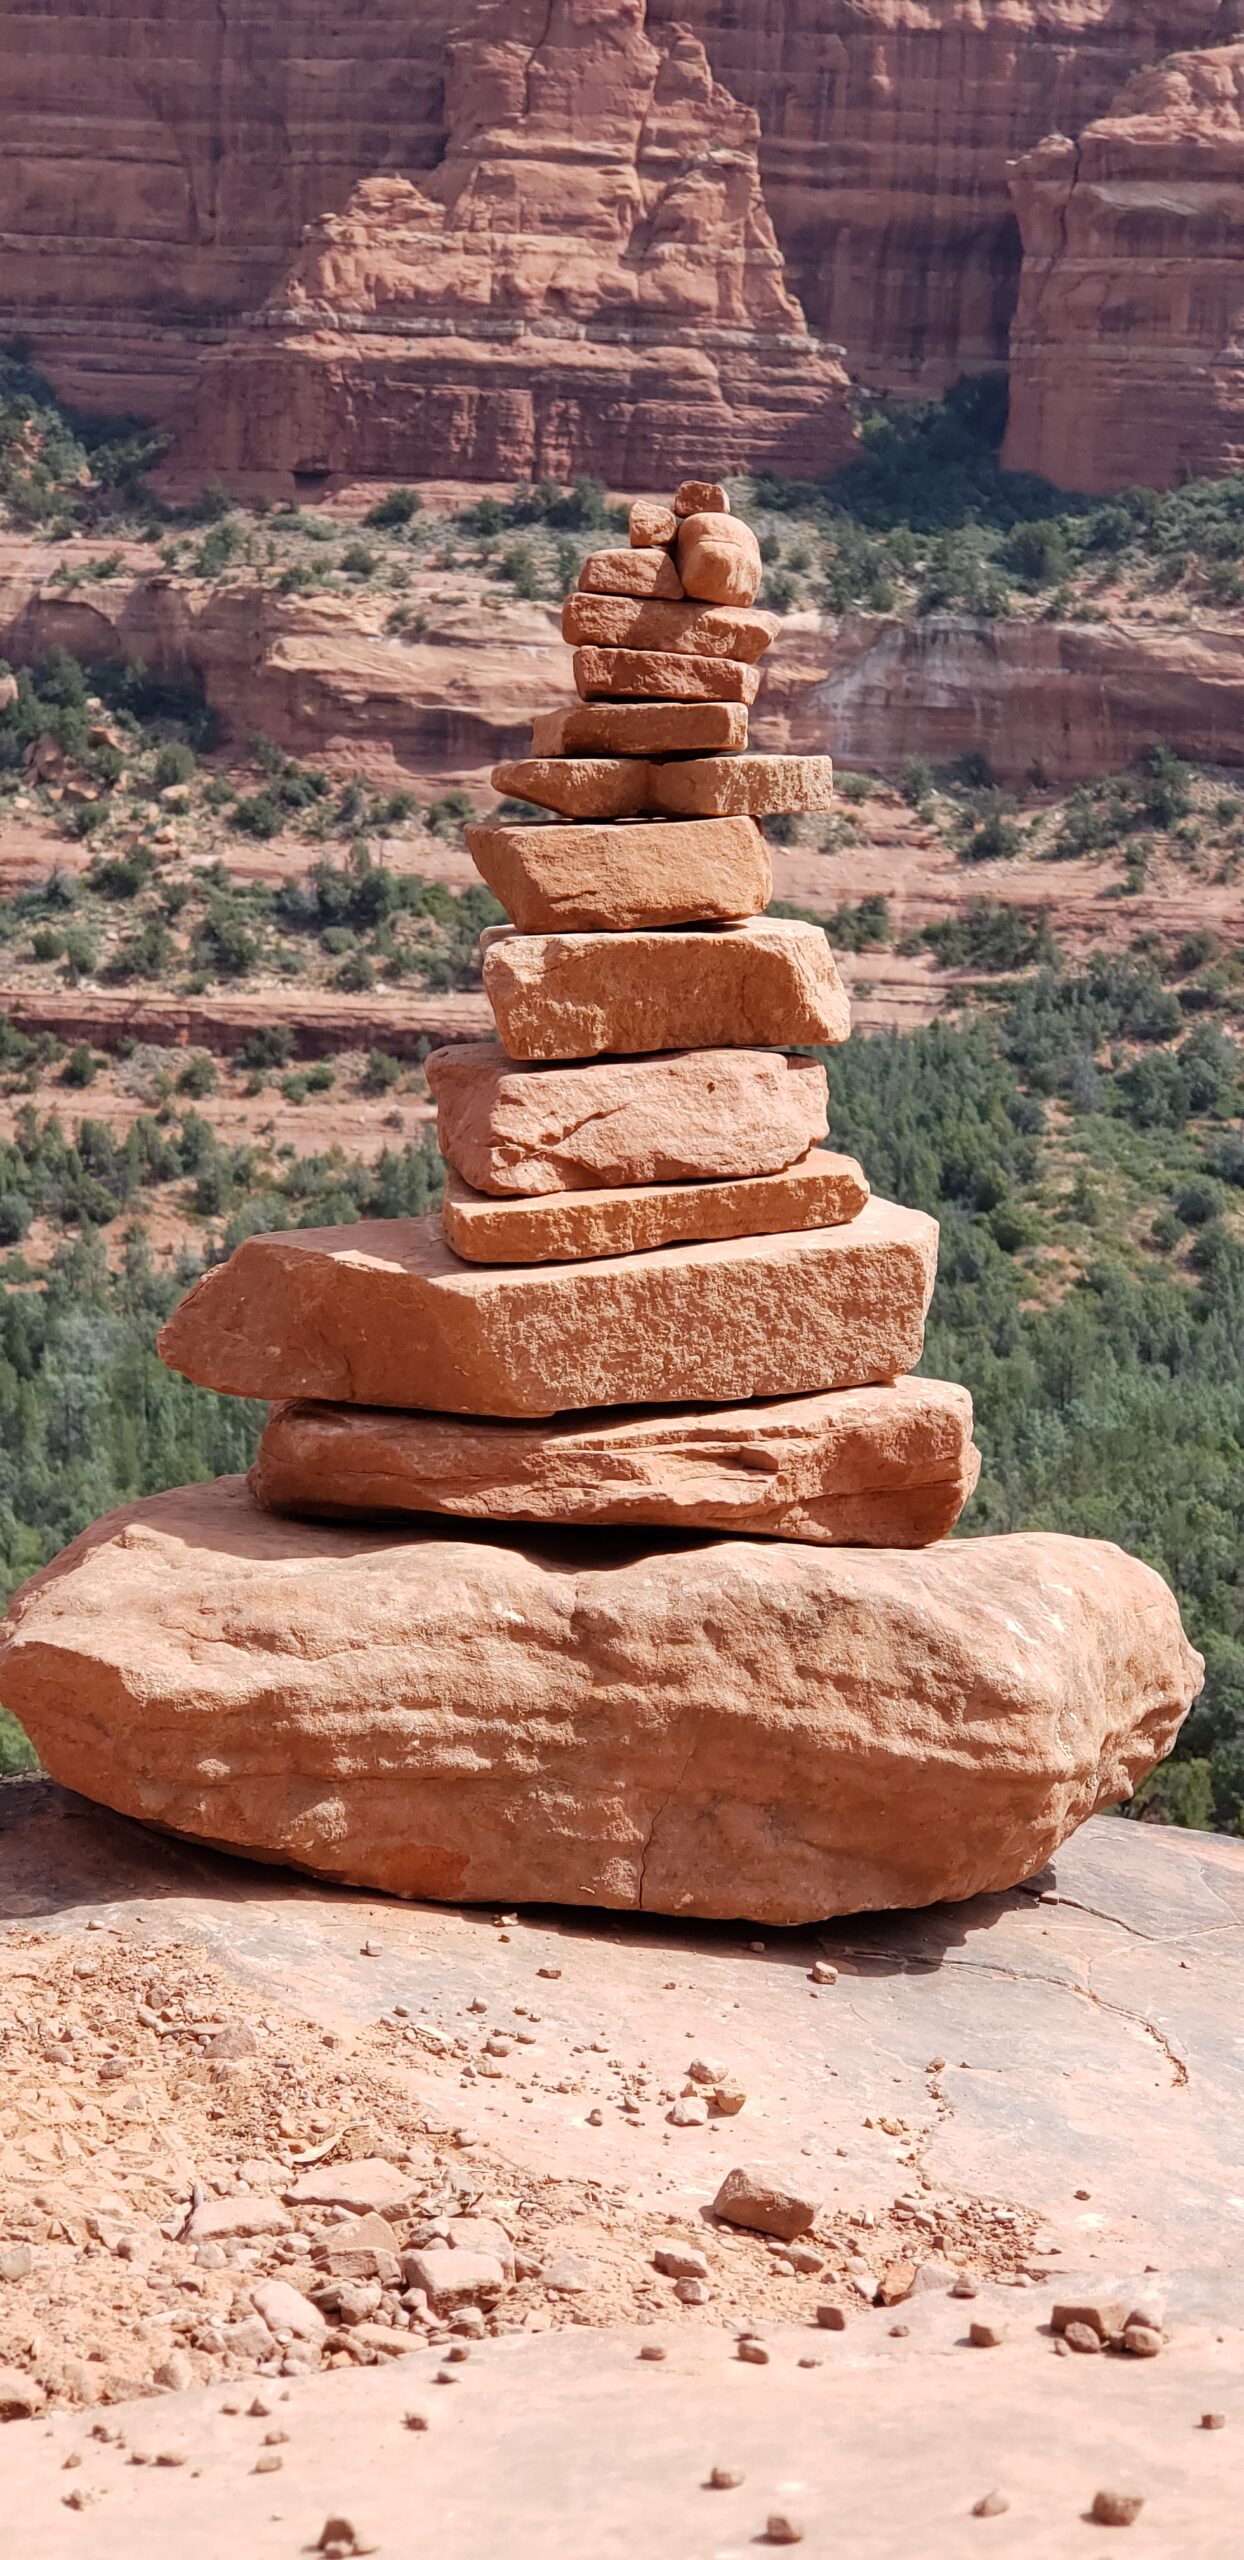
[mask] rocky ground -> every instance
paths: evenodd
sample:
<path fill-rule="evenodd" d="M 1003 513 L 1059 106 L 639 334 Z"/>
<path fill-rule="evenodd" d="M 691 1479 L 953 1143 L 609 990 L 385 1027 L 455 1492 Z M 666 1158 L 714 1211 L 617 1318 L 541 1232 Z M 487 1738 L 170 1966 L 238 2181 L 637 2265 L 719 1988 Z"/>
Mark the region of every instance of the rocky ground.
<path fill-rule="evenodd" d="M 4 2087 L 1 2102 L 0 2393 L 19 2514 L 15 2555 L 157 2551 L 173 2507 L 185 2549 L 215 2555 L 225 2514 L 265 2556 L 317 2546 L 334 2515 L 340 2551 L 405 2549 L 402 2502 L 423 2485 L 444 2551 L 475 2560 L 504 2516 L 507 2550 L 611 2550 L 676 2528 L 688 2553 L 749 2548 L 782 2515 L 813 2552 L 840 2548 L 845 2516 L 877 2554 L 973 2550 L 981 2512 L 1015 2553 L 1074 2549 L 1099 2492 L 1137 2501 L 1136 2549 L 1215 2554 L 1238 2483 L 1244 2297 L 1221 2223 L 1239 2104 L 1228 2022 L 1244 1895 L 1242 1853 L 1226 1843 L 1095 1822 L 1030 1889 L 959 1909 L 767 1935 L 584 1915 L 430 1910 L 337 1893 L 158 1841 L 36 1781 L 0 1789 Z M 727 2175 L 742 2168 L 786 2201 L 742 2226 L 713 2209 Z M 853 2436 L 864 2410 L 889 2450 L 869 2493 Z"/>

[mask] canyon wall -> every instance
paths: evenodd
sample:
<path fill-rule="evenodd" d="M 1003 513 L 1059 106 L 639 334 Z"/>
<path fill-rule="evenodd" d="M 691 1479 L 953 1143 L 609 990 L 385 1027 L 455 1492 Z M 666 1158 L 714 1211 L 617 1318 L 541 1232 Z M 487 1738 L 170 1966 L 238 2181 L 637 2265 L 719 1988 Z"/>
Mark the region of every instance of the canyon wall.
<path fill-rule="evenodd" d="M 1138 484 L 1172 487 L 1184 478 L 1244 468 L 1244 42 L 1181 55 L 1130 80 L 1108 113 L 1071 140 L 1055 134 L 1014 164 L 1011 181 L 1024 241 L 1022 285 L 1012 333 L 1011 412 L 1003 460 L 1075 491 L 1106 492 Z"/>
<path fill-rule="evenodd" d="M 261 311 L 300 254 L 307 227 L 360 213 L 358 190 L 371 181 L 419 187 L 446 152 L 445 41 L 476 23 L 475 0 L 372 0 L 345 15 L 316 0 L 77 0 L 4 0 L 5 79 L 0 108 L 0 332 L 27 335 L 61 390 L 92 405 L 167 418 L 183 399 L 201 360 L 241 318 Z M 1003 360 L 1019 270 L 1019 240 L 1004 165 L 1055 131 L 1074 135 L 1102 114 L 1129 75 L 1178 47 L 1199 47 L 1234 33 L 1236 0 L 932 0 L 648 0 L 647 41 L 666 46 L 685 20 L 704 46 L 715 82 L 759 115 L 759 183 L 787 265 L 787 286 L 816 334 L 847 347 L 850 370 L 867 383 L 937 390 L 961 372 Z M 474 333 L 480 392 L 495 360 Z M 601 442 L 611 441 L 601 380 Z"/>
<path fill-rule="evenodd" d="M 1000 783 L 1019 786 L 1039 776 L 1056 787 L 1127 767 L 1146 747 L 1163 741 L 1194 760 L 1235 766 L 1244 761 L 1244 636 L 1238 623 L 1058 622 L 1017 618 L 990 623 L 948 613 L 914 619 L 857 613 L 843 616 L 813 646 L 778 653 L 762 699 L 766 716 L 753 724 L 756 743 L 773 751 L 819 752 L 831 747 L 841 763 L 893 776 L 909 755 L 947 766 L 968 754 L 984 755 Z"/>
<path fill-rule="evenodd" d="M 789 284 L 759 181 L 757 116 L 714 79 L 700 39 L 679 25 L 650 40 L 643 0 L 502 0 L 446 48 L 445 155 L 431 176 L 379 175 L 359 182 L 343 211 L 322 217 L 258 314 L 243 318 L 219 355 L 208 359 L 177 427 L 177 468 L 284 495 L 335 470 L 351 477 L 521 479 L 588 471 L 635 487 L 742 469 L 755 462 L 805 477 L 845 460 L 853 441 L 843 369 L 815 342 Z"/>

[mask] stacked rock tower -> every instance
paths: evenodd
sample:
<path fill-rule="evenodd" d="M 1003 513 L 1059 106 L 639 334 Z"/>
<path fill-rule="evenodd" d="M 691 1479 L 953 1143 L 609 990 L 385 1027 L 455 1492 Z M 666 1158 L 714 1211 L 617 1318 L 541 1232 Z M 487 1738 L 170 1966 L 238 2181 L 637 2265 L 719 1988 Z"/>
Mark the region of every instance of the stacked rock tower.
<path fill-rule="evenodd" d="M 160 1337 L 164 1359 L 203 1387 L 274 1400 L 252 1477 L 156 1498 L 90 1532 L 16 1602 L 0 1684 L 55 1775 L 168 1827 L 368 1885 L 453 1900 L 568 1900 L 780 1922 L 970 1894 L 1027 1877 L 1085 1814 L 1126 1794 L 1171 1743 L 1198 1681 L 1171 1596 L 1155 1574 L 1108 1545 L 1047 1535 L 948 1540 L 978 1473 L 966 1390 L 917 1377 L 938 1232 L 926 1214 L 872 1198 L 859 1164 L 827 1149 L 826 1069 L 810 1051 L 846 1040 L 848 1006 L 822 929 L 765 916 L 772 884 L 762 816 L 829 806 L 829 759 L 748 754 L 748 714 L 775 626 L 755 608 L 761 553 L 719 486 L 695 482 L 631 511 L 630 546 L 589 557 L 563 616 L 580 704 L 536 721 L 531 757 L 496 769 L 495 787 L 548 817 L 468 827 L 472 857 L 512 920 L 485 935 L 483 977 L 499 1035 L 428 1059 L 448 1182 L 441 1217 L 251 1237 L 188 1294 Z"/>

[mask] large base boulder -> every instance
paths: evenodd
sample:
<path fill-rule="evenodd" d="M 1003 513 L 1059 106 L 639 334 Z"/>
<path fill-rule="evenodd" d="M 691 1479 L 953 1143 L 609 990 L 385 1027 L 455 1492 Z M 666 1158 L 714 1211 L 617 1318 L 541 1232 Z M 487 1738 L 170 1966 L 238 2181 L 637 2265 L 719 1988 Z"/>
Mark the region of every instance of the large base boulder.
<path fill-rule="evenodd" d="M 0 1690 L 56 1779 L 121 1811 L 202 1840 L 374 1889 L 454 1901 L 560 1901 L 781 1924 L 1004 1889 L 1034 1872 L 1086 1815 L 1127 1795 L 1171 1744 L 1201 1676 L 1169 1590 L 1152 1570 L 1108 1544 L 1043 1534 L 960 1540 L 919 1552 L 833 1550 L 786 1543 L 435 1527 L 393 1532 L 281 1520 L 256 1509 L 238 1478 L 158 1496 L 97 1524 L 17 1597 L 0 1657 Z"/>

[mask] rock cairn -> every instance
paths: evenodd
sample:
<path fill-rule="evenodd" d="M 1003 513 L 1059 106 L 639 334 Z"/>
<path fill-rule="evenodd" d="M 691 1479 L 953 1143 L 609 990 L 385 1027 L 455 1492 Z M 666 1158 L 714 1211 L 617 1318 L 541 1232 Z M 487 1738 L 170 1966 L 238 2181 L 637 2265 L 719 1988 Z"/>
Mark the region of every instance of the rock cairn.
<path fill-rule="evenodd" d="M 252 1478 L 157 1497 L 89 1533 L 15 1603 L 0 1683 L 53 1773 L 125 1812 L 370 1886 L 448 1899 L 569 1900 L 785 1922 L 1001 1888 L 1031 1874 L 1084 1815 L 1126 1794 L 1170 1745 L 1199 1680 L 1171 1595 L 1151 1571 L 1104 1544 L 1042 1535 L 948 1541 L 978 1471 L 964 1389 L 916 1377 L 938 1240 L 929 1216 L 872 1197 L 859 1164 L 828 1149 L 826 1070 L 804 1051 L 846 1040 L 849 1009 L 821 928 L 765 916 L 772 881 L 761 817 L 829 805 L 830 760 L 748 754 L 748 713 L 775 625 L 757 610 L 759 546 L 717 485 L 686 482 L 672 504 L 633 507 L 630 546 L 590 557 L 564 613 L 580 704 L 536 721 L 530 757 L 496 769 L 495 787 L 550 817 L 469 827 L 471 854 L 512 920 L 485 935 L 484 979 L 500 1038 L 437 1051 L 427 1063 L 449 1175 L 442 1216 L 252 1237 L 187 1295 L 160 1337 L 165 1360 L 203 1387 L 274 1400 Z"/>

